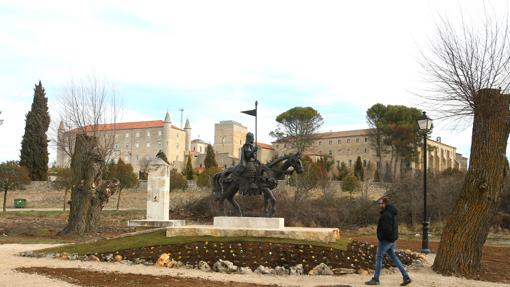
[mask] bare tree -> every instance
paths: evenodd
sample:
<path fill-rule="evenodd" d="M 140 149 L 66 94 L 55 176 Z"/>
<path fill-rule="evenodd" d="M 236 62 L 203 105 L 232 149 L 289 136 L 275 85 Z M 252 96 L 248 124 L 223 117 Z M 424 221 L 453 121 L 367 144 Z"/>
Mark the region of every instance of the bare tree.
<path fill-rule="evenodd" d="M 437 39 L 433 42 L 430 56 L 425 55 L 423 65 L 434 86 L 434 93 L 425 97 L 435 105 L 444 118 L 462 120 L 473 119 L 471 152 L 469 167 L 461 193 L 449 217 L 442 234 L 439 248 L 432 268 L 441 274 L 451 274 L 468 275 L 479 271 L 483 245 L 486 240 L 491 220 L 496 212 L 508 166 L 506 158 L 506 150 L 509 133 L 509 96 L 507 95 L 510 83 L 510 56 L 509 27 L 507 18 L 500 22 L 492 21 L 487 16 L 479 29 L 462 22 L 462 28 L 456 29 L 448 20 L 442 19 L 437 30 Z"/>
<path fill-rule="evenodd" d="M 115 132 L 118 109 L 114 89 L 103 81 L 98 80 L 97 77 L 92 76 L 78 82 L 71 81 L 64 91 L 60 104 L 61 109 L 60 113 L 61 123 L 58 136 L 57 147 L 71 158 L 70 164 L 73 176 L 71 194 L 71 204 L 68 222 L 62 233 L 74 233 L 81 234 L 95 231 L 100 217 L 100 213 L 108 201 L 109 197 L 115 193 L 119 184 L 118 180 L 103 181 L 103 173 L 106 167 L 106 162 L 111 160 L 115 147 Z"/>

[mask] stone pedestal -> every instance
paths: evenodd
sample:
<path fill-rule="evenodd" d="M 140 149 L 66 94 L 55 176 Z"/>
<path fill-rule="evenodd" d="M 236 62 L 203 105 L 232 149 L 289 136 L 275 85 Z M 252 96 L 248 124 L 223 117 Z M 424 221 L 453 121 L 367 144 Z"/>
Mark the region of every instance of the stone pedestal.
<path fill-rule="evenodd" d="M 185 226 L 185 220 L 169 220 L 170 192 L 170 167 L 166 162 L 159 158 L 155 158 L 149 165 L 148 171 L 147 192 L 147 202 L 146 219 L 142 220 L 132 220 L 128 221 L 128 226 L 133 227 L 155 227 L 178 226 Z"/>
<path fill-rule="evenodd" d="M 284 229 L 284 218 L 278 218 L 256 217 L 232 217 L 222 216 L 220 217 L 214 217 L 214 222 L 213 226 L 217 228 L 247 228 L 270 229 Z"/>
<path fill-rule="evenodd" d="M 284 218 L 245 217 L 214 217 L 214 226 L 208 225 L 195 225 L 168 227 L 166 233 L 167 237 L 195 236 L 232 237 L 254 237 L 281 238 L 329 243 L 334 242 L 340 238 L 340 232 L 338 228 L 316 228 L 294 227 L 284 227 Z"/>

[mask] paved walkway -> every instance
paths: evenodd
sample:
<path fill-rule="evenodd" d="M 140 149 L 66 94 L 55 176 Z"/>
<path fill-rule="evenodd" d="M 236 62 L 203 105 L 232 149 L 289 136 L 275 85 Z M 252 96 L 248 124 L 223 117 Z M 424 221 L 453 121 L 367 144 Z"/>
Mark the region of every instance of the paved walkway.
<path fill-rule="evenodd" d="M 19 287 L 53 286 L 58 287 L 76 286 L 65 282 L 51 279 L 38 275 L 31 275 L 12 271 L 18 267 L 24 267 L 41 266 L 53 268 L 63 268 L 67 267 L 84 268 L 92 270 L 109 272 L 114 271 L 126 273 L 158 275 L 166 275 L 208 279 L 220 281 L 249 282 L 263 284 L 277 284 L 281 286 L 333 286 L 337 284 L 347 284 L 353 286 L 364 286 L 364 282 L 370 279 L 370 275 L 361 276 L 356 274 L 341 276 L 274 276 L 251 274 L 253 275 L 230 275 L 208 272 L 203 272 L 196 270 L 159 268 L 152 266 L 133 265 L 129 266 L 117 263 L 70 261 L 45 258 L 34 258 L 15 256 L 19 252 L 49 247 L 54 245 L 35 244 L 33 245 L 13 244 L 0 245 L 0 286 Z M 447 277 L 434 274 L 429 265 L 417 271 L 411 269 L 410 274 L 414 281 L 411 286 L 433 286 L 474 287 L 483 286 L 492 287 L 509 285 L 469 280 L 455 277 Z M 402 280 L 399 272 L 391 274 L 383 274 L 381 278 L 382 282 L 381 286 L 398 286 Z M 429 255 L 429 262 L 432 262 L 434 255 Z"/>

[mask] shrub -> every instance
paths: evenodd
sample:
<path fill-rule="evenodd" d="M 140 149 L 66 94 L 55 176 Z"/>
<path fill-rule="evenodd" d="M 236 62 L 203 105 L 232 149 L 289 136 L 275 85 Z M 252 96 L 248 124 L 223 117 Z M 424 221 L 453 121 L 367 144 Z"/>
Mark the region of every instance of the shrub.
<path fill-rule="evenodd" d="M 183 190 L 187 188 L 187 182 L 185 176 L 184 176 L 174 168 L 174 169 L 171 170 L 170 175 L 170 189 L 171 191 L 176 190 Z"/>
<path fill-rule="evenodd" d="M 351 175 L 347 175 L 343 180 L 341 184 L 342 191 L 351 193 L 351 194 L 358 191 L 361 187 L 360 182 L 357 177 Z"/>

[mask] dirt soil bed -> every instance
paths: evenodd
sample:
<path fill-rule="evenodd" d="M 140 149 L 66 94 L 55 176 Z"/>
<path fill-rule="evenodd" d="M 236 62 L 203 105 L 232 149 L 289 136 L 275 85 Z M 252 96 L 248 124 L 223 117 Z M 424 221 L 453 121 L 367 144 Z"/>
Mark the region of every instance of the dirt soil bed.
<path fill-rule="evenodd" d="M 502 245 L 494 244 L 485 244 L 483 248 L 482 264 L 481 271 L 477 274 L 470 276 L 471 279 L 483 280 L 484 281 L 497 282 L 510 284 L 510 246 L 501 244 Z M 421 252 L 421 241 L 413 240 L 397 240 L 397 247 L 401 249 L 409 249 L 417 252 Z M 354 237 L 358 240 L 369 242 L 373 244 L 377 244 L 375 237 L 364 237 Z M 439 244 L 438 242 L 430 242 L 429 245 L 430 250 L 434 253 L 436 252 Z"/>
<path fill-rule="evenodd" d="M 232 282 L 223 282 L 200 279 L 166 276 L 159 276 L 136 274 L 112 272 L 105 272 L 91 271 L 79 268 L 69 268 L 24 267 L 15 269 L 16 271 L 31 274 L 35 274 L 44 275 L 48 277 L 65 281 L 74 284 L 83 286 L 104 287 L 148 286 L 155 287 L 194 287 L 198 286 L 219 287 L 233 286 L 242 287 L 278 286 L 276 285 L 264 285 L 248 283 Z"/>
<path fill-rule="evenodd" d="M 348 268 L 358 270 L 362 269 L 366 270 L 372 269 L 375 263 L 374 258 L 376 246 L 356 241 L 349 243 L 346 250 L 342 250 L 328 247 L 312 245 L 262 242 L 205 242 L 152 246 L 116 251 L 113 255 L 121 255 L 124 259 L 133 261 L 141 259 L 155 263 L 161 254 L 168 253 L 173 260 L 196 266 L 200 260 L 205 261 L 211 266 L 219 259 L 228 260 L 241 267 L 250 267 L 253 271 L 260 265 L 270 267 L 283 266 L 287 268 L 302 263 L 305 272 L 309 271 L 320 263 L 324 263 L 333 268 Z M 401 260 L 406 265 L 410 265 L 416 256 L 402 252 L 397 252 Z M 113 257 L 111 253 L 96 254 L 103 262 Z M 384 267 L 391 267 L 390 261 L 385 256 Z"/>

